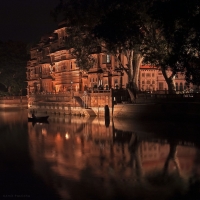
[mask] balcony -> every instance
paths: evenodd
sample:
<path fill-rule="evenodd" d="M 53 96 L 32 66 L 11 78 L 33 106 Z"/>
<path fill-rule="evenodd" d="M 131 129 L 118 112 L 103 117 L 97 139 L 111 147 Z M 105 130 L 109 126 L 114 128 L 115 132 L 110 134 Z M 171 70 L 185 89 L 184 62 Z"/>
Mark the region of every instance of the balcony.
<path fill-rule="evenodd" d="M 34 80 L 40 78 L 40 74 L 33 74 L 29 75 L 29 80 Z"/>
<path fill-rule="evenodd" d="M 49 57 L 45 58 L 44 58 L 39 61 L 40 64 L 48 63 L 52 62 L 51 61 Z"/>
<path fill-rule="evenodd" d="M 61 43 L 59 44 L 58 40 L 55 41 L 51 43 L 50 53 L 53 53 L 60 50 L 65 50 L 66 48 L 65 43 Z"/>

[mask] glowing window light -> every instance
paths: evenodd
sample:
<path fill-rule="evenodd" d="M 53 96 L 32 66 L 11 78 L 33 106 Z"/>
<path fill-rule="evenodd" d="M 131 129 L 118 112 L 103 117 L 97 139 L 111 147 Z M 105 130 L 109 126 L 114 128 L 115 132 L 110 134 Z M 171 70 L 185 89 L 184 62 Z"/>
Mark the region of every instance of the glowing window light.
<path fill-rule="evenodd" d="M 67 139 L 71 138 L 70 137 L 69 133 L 67 132 L 66 131 L 65 138 Z"/>

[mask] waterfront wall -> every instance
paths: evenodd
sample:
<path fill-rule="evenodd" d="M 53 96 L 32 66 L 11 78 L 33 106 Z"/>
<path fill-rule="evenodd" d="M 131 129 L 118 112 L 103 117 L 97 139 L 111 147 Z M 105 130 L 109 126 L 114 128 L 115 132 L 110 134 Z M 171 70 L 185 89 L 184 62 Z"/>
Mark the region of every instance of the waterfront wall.
<path fill-rule="evenodd" d="M 118 118 L 129 119 L 127 118 L 134 119 L 139 119 L 148 120 L 157 119 L 159 120 L 168 119 L 180 121 L 181 120 L 199 120 L 200 114 L 200 103 L 190 102 L 164 102 L 162 103 L 157 103 L 137 104 L 118 104 L 114 106 L 113 112 L 113 116 L 114 118 Z"/>
<path fill-rule="evenodd" d="M 25 96 L 21 97 L 17 96 L 19 97 L 14 97 L 14 96 L 12 97 L 4 97 L 0 98 L 0 109 L 26 109 L 28 108 L 28 104 L 27 97 Z"/>
<path fill-rule="evenodd" d="M 122 100 L 120 95 L 118 99 L 113 91 L 100 91 L 95 93 L 86 93 L 74 92 L 73 94 L 69 92 L 65 94 L 49 94 L 35 95 L 29 96 L 28 101 L 28 106 L 30 113 L 32 112 L 46 114 L 72 115 L 91 116 L 97 116 L 101 117 L 108 116 L 115 118 L 122 118 L 149 119 L 160 119 L 169 118 L 174 119 L 185 118 L 198 118 L 200 111 L 200 106 L 199 102 L 200 98 L 199 94 L 193 95 L 191 98 L 187 97 L 187 98 L 182 95 L 167 95 L 165 94 L 161 95 L 143 94 L 139 96 L 136 100 L 134 104 L 129 103 Z"/>
<path fill-rule="evenodd" d="M 77 106 L 71 106 L 70 104 L 58 103 L 39 103 L 37 104 L 33 104 L 30 108 L 29 106 L 29 111 L 30 113 L 34 112 L 42 115 L 43 114 L 50 114 L 69 115 L 73 115 L 90 116 L 97 116 L 104 117 L 105 115 L 105 106 L 89 107 L 88 108 Z M 111 109 L 110 112 L 111 113 Z M 111 116 L 111 114 L 109 115 Z"/>
<path fill-rule="evenodd" d="M 51 113 L 63 115 L 73 115 L 94 116 L 104 116 L 105 114 L 105 107 L 109 109 L 109 115 L 111 115 L 112 111 L 112 96 L 110 91 L 103 92 L 99 91 L 101 92 L 91 93 L 82 93 L 76 92 L 72 94 L 70 93 L 62 94 L 40 95 L 30 95 L 28 99 L 28 104 L 29 112 L 42 113 L 51 114 Z"/>
<path fill-rule="evenodd" d="M 172 103 L 138 104 L 117 104 L 112 107 L 108 107 L 109 112 L 108 116 L 115 118 L 127 119 L 150 120 L 158 119 L 159 120 L 169 119 L 178 121 L 185 120 L 189 121 L 192 120 L 198 120 L 200 116 L 200 103 L 184 103 L 176 102 Z M 89 107 L 88 108 L 77 106 L 72 106 L 71 104 L 57 103 L 38 103 L 29 108 L 29 113 L 35 112 L 42 115 L 45 114 L 73 115 L 90 116 L 94 116 L 105 117 L 106 110 L 106 106 L 101 105 L 97 106 Z"/>

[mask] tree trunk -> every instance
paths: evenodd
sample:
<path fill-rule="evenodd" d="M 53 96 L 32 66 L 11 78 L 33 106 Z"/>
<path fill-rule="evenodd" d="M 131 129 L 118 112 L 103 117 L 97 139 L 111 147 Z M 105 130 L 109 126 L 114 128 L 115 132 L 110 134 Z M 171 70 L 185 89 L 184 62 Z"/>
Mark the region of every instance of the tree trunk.
<path fill-rule="evenodd" d="M 172 73 L 168 78 L 165 68 L 162 68 L 162 73 L 165 79 L 168 86 L 168 93 L 171 94 L 175 94 L 176 93 L 176 89 L 175 85 L 174 78 L 176 74 L 173 72 Z"/>
<path fill-rule="evenodd" d="M 174 81 L 174 78 L 173 77 L 169 77 L 166 81 L 168 85 L 168 90 L 169 94 L 175 94 L 176 93 L 176 89 Z"/>
<path fill-rule="evenodd" d="M 8 86 L 8 92 L 10 95 L 11 91 L 11 86 Z"/>
<path fill-rule="evenodd" d="M 134 58 L 133 63 L 134 61 L 133 70 L 134 74 L 133 75 L 133 89 L 136 93 L 138 91 L 139 87 L 138 83 L 139 77 L 140 66 L 142 62 L 143 58 L 141 54 L 137 53 L 134 54 Z"/>
<path fill-rule="evenodd" d="M 133 80 L 134 75 L 133 64 L 133 57 L 134 53 L 133 55 L 133 50 L 130 50 L 128 57 L 127 56 L 129 71 L 129 82 L 130 84 Z"/>
<path fill-rule="evenodd" d="M 128 91 L 130 95 L 132 103 L 134 103 L 136 99 L 138 88 L 139 71 L 141 63 L 143 59 L 143 57 L 138 53 L 134 53 L 134 51 L 132 50 L 128 50 L 124 52 L 127 58 L 129 71 L 128 76 L 129 80 L 129 89 Z"/>

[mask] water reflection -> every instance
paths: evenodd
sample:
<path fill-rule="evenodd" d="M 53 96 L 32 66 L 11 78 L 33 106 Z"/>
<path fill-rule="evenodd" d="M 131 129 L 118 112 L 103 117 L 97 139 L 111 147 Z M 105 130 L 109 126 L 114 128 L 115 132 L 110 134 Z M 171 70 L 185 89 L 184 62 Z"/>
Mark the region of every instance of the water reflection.
<path fill-rule="evenodd" d="M 187 199 L 198 198 L 200 169 L 199 166 L 199 150 L 197 140 L 193 140 L 194 137 L 189 138 L 187 134 L 182 135 L 186 127 L 180 125 L 177 129 L 172 129 L 167 123 L 162 127 L 155 126 L 151 122 L 151 128 L 149 122 L 125 122 L 117 120 L 115 122 L 97 118 L 67 117 L 51 116 L 49 119 L 49 124 L 34 124 L 28 123 L 29 143 L 31 156 L 34 162 L 34 170 L 45 180 L 46 184 L 52 184 L 63 198 L 68 199 L 154 199 Z M 169 127 L 168 129 L 159 134 L 159 132 L 164 127 Z M 196 130 L 192 123 L 193 131 L 190 135 L 194 134 Z"/>
<path fill-rule="evenodd" d="M 200 183 L 200 167 L 199 134 L 198 136 L 199 124 L 185 123 L 174 124 L 170 122 L 162 122 L 132 121 L 114 120 L 116 121 L 95 118 L 69 117 L 50 116 L 49 123 L 39 123 L 33 124 L 27 122 L 27 112 L 23 111 L 19 112 L 13 112 L 0 112 L 1 129 L 0 138 L 0 189 L 3 195 L 27 195 L 28 199 L 58 199 L 57 195 L 54 193 L 53 188 L 65 199 L 180 199 L 199 199 Z"/>

